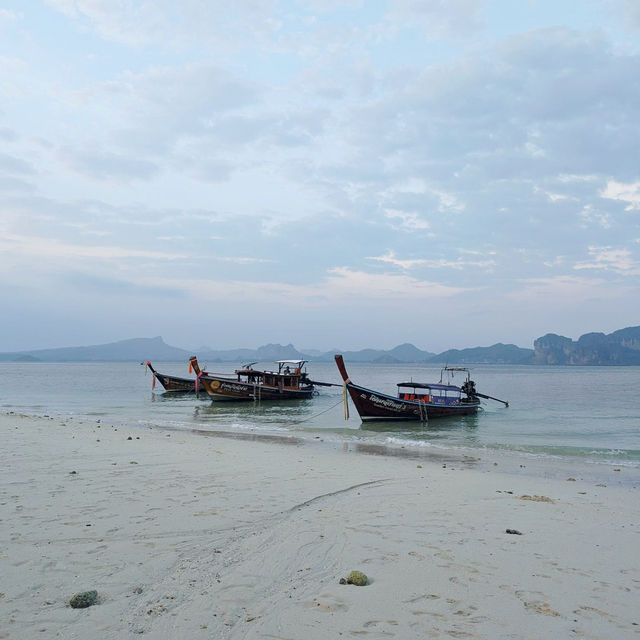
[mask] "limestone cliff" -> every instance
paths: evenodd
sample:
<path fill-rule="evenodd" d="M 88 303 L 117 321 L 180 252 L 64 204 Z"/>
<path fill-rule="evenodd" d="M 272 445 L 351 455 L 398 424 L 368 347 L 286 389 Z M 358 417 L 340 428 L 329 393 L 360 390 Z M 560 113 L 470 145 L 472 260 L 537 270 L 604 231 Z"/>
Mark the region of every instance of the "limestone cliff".
<path fill-rule="evenodd" d="M 534 341 L 534 363 L 552 365 L 640 365 L 640 325 L 619 330 L 610 334 L 598 333 L 590 333 L 582 335 L 577 341 L 554 334 L 547 334 Z"/>

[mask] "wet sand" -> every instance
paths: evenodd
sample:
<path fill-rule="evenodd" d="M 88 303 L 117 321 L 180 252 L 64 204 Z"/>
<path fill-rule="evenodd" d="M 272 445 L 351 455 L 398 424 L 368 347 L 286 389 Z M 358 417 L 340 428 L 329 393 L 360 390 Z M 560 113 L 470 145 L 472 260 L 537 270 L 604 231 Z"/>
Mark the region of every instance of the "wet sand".
<path fill-rule="evenodd" d="M 389 638 L 640 638 L 640 499 L 640 470 L 626 467 L 594 470 L 593 465 L 530 461 L 493 454 L 483 458 L 384 451 L 351 446 L 339 450 L 294 439 L 205 437 L 203 433 L 116 427 L 109 424 L 1 414 L 0 565 L 0 638 L 245 638 L 320 639 L 346 637 Z M 72 609 L 68 603 L 74 593 L 94 589 L 98 591 L 98 603 L 86 609 Z M 354 569 L 370 577 L 365 587 L 339 584 Z"/>

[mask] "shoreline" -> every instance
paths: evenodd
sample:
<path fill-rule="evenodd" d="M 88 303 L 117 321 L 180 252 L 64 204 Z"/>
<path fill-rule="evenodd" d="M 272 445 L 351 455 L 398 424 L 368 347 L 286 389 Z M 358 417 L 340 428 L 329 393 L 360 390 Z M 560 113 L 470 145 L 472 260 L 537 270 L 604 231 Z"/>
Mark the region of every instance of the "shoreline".
<path fill-rule="evenodd" d="M 4 543 L 0 566 L 4 579 L 0 599 L 0 638 L 50 637 L 151 638 L 320 638 L 361 635 L 372 638 L 475 637 L 480 638 L 601 637 L 632 638 L 639 634 L 640 563 L 636 551 L 640 536 L 639 488 L 615 480 L 638 470 L 612 472 L 613 484 L 596 482 L 585 473 L 547 477 L 534 465 L 513 469 L 503 458 L 446 462 L 429 456 L 381 455 L 371 450 L 332 447 L 323 442 L 231 437 L 155 427 L 133 428 L 69 419 L 24 416 L 0 413 L 2 451 L 0 515 Z M 75 592 L 97 589 L 99 603 L 81 611 L 67 605 Z M 365 588 L 338 584 L 352 570 L 364 571 L 371 581 Z"/>
<path fill-rule="evenodd" d="M 579 458 L 572 459 L 558 456 L 531 454 L 517 451 L 485 448 L 479 449 L 436 446 L 425 447 L 408 445 L 353 442 L 338 442 L 317 436 L 305 438 L 295 434 L 274 434 L 251 431 L 232 431 L 191 428 L 190 432 L 200 436 L 253 442 L 278 443 L 328 449 L 334 451 L 351 452 L 363 455 L 405 459 L 419 463 L 453 465 L 485 472 L 491 470 L 511 475 L 564 479 L 573 473 L 590 482 L 607 482 L 614 485 L 640 488 L 640 467 L 619 462 L 599 460 L 595 461 Z M 179 433 L 185 430 L 176 428 Z M 167 427 L 157 426 L 161 430 Z"/>
<path fill-rule="evenodd" d="M 93 420 L 103 421 L 123 429 L 146 429 L 150 427 L 181 433 L 191 432 L 204 436 L 214 436 L 241 440 L 270 442 L 291 441 L 312 446 L 320 443 L 334 450 L 347 450 L 372 455 L 409 458 L 417 460 L 431 460 L 444 463 L 467 464 L 474 458 L 478 465 L 487 467 L 496 462 L 511 473 L 538 473 L 545 476 L 561 478 L 563 473 L 570 473 L 577 468 L 581 469 L 584 477 L 594 481 L 614 483 L 636 487 L 640 486 L 640 461 L 625 459 L 617 460 L 613 454 L 609 457 L 589 457 L 559 453 L 526 451 L 526 445 L 520 445 L 510 448 L 500 445 L 475 447 L 463 445 L 402 442 L 364 442 L 357 439 L 357 432 L 336 434 L 333 430 L 322 431 L 286 430 L 263 430 L 250 427 L 231 431 L 223 427 L 200 428 L 197 423 L 184 422 L 178 426 L 150 421 L 136 421 L 114 420 L 106 413 L 95 413 L 94 417 L 70 414 L 26 413 L 13 410 L 0 410 L 0 415 L 73 421 L 93 424 Z"/>

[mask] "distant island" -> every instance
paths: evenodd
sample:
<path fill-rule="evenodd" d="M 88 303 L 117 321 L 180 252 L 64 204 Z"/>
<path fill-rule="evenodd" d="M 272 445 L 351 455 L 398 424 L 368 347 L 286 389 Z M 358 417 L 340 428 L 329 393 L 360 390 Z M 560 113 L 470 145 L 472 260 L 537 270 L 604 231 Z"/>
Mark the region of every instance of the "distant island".
<path fill-rule="evenodd" d="M 549 333 L 535 340 L 533 349 L 522 348 L 515 345 L 498 343 L 491 346 L 448 350 L 438 354 L 422 350 L 409 343 L 399 345 L 389 350 L 365 349 L 357 351 L 342 351 L 337 349 L 326 352 L 314 351 L 304 354 L 291 345 L 270 344 L 254 349 L 216 350 L 206 347 L 191 351 L 167 345 L 161 337 L 132 339 L 98 345 L 0 353 L 0 362 L 125 362 L 133 361 L 184 362 L 194 354 L 203 362 L 261 362 L 285 359 L 303 359 L 315 362 L 332 362 L 335 353 L 341 352 L 347 362 L 397 364 L 407 363 L 430 364 L 511 364 L 587 366 L 640 365 L 640 326 L 621 329 L 610 334 L 590 333 L 582 335 L 577 341 L 555 334 Z"/>

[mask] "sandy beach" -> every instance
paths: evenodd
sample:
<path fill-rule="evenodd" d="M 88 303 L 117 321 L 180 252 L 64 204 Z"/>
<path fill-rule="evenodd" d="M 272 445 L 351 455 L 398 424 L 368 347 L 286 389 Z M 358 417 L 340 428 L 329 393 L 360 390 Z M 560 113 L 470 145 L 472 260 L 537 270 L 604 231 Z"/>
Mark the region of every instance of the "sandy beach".
<path fill-rule="evenodd" d="M 371 455 L 378 452 L 284 439 L 224 437 L 155 428 L 130 429 L 103 423 L 0 414 L 2 477 L 0 503 L 0 639 L 145 637 L 151 639 L 270 638 L 301 640 L 312 638 L 631 638 L 640 637 L 640 471 L 628 467 L 603 469 L 501 458 L 484 459 L 427 455 Z M 98 603 L 86 609 L 71 609 L 68 601 L 76 592 L 96 589 Z M 370 580 L 365 587 L 339 583 L 352 570 L 364 571 Z"/>

